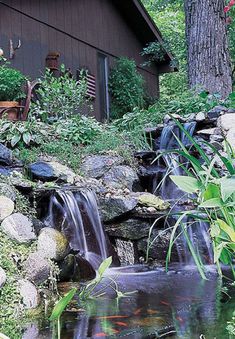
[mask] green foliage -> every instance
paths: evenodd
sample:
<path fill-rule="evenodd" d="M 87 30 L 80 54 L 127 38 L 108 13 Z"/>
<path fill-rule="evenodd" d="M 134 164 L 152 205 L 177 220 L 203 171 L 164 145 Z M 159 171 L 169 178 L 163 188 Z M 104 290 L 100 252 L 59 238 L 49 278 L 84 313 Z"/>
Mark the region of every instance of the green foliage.
<path fill-rule="evenodd" d="M 91 144 L 97 136 L 98 136 L 102 133 L 103 129 L 102 125 L 94 118 L 81 115 L 75 115 L 70 118 L 66 120 L 61 120 L 57 123 L 56 128 L 56 132 L 59 136 L 65 140 L 70 142 L 76 145 L 80 145 L 80 144 L 84 145 Z"/>
<path fill-rule="evenodd" d="M 33 145 L 41 145 L 39 144 L 44 143 L 48 140 L 50 133 L 50 127 L 38 121 L 33 117 L 25 121 L 21 121 L 13 122 L 8 120 L 2 119 L 0 121 L 0 142 L 5 144 L 13 148 L 22 145 L 28 146 Z"/>
<path fill-rule="evenodd" d="M 22 88 L 26 80 L 26 77 L 19 71 L 15 69 L 6 66 L 10 63 L 6 62 L 4 58 L 0 58 L 0 63 L 2 60 L 3 64 L 0 67 L 0 101 L 17 101 L 25 96 L 24 92 L 23 92 Z"/>
<path fill-rule="evenodd" d="M 60 77 L 56 77 L 47 69 L 44 76 L 40 80 L 40 85 L 36 92 L 40 99 L 33 105 L 31 110 L 33 114 L 39 117 L 44 121 L 51 119 L 66 118 L 79 111 L 86 102 L 87 83 L 85 74 L 82 71 L 79 82 L 72 78 L 70 76 L 65 70 L 63 65 L 61 69 L 62 74 Z"/>
<path fill-rule="evenodd" d="M 227 145 L 226 149 L 227 153 L 226 157 L 222 156 L 215 148 L 208 143 L 204 143 L 213 150 L 214 155 L 211 159 L 207 156 L 203 149 L 185 129 L 175 118 L 175 122 L 185 134 L 192 144 L 194 149 L 199 153 L 203 163 L 199 162 L 197 158 L 178 141 L 182 150 L 175 150 L 170 152 L 178 154 L 189 160 L 192 168 L 190 172 L 185 168 L 185 176 L 171 177 L 178 187 L 187 193 L 192 193 L 196 194 L 196 199 L 197 207 L 196 211 L 192 211 L 182 212 L 172 232 L 171 238 L 171 242 L 168 255 L 168 261 L 170 258 L 170 253 L 175 237 L 177 228 L 182 225 L 184 215 L 191 215 L 195 220 L 200 220 L 202 215 L 205 215 L 204 219 L 210 226 L 210 234 L 213 245 L 214 253 L 214 261 L 219 268 L 220 263 L 232 265 L 235 255 L 235 200 L 235 191 L 234 187 L 235 175 L 235 170 L 233 166 L 234 160 L 234 153 L 231 148 Z M 197 256 L 196 251 L 190 242 L 187 229 L 191 225 L 184 225 L 182 229 L 190 250 L 201 274 L 203 277 L 203 270 L 202 265 Z M 214 159 L 216 156 L 220 159 L 226 168 L 227 174 L 221 175 L 215 165 Z"/>
<path fill-rule="evenodd" d="M 143 65 L 144 66 L 149 66 L 154 62 L 160 61 L 164 60 L 165 53 L 165 49 L 168 49 L 169 47 L 167 43 L 163 45 L 157 41 L 156 41 L 149 43 L 143 50 L 141 53 L 142 56 L 146 56 L 148 57 L 148 61 L 144 62 Z"/>
<path fill-rule="evenodd" d="M 109 84 L 109 90 L 112 98 L 111 105 L 111 114 L 112 118 L 118 118 L 122 117 L 125 113 L 130 112 L 136 107 L 143 107 L 144 103 L 144 81 L 142 76 L 138 73 L 135 62 L 123 57 L 118 59 L 116 64 L 110 73 Z"/>

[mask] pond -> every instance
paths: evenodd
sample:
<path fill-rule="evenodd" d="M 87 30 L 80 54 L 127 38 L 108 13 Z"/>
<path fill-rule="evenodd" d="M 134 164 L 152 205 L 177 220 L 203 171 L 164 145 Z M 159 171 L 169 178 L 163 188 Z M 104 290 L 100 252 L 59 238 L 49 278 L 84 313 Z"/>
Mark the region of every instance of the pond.
<path fill-rule="evenodd" d="M 135 339 L 144 338 L 178 338 L 223 339 L 230 338 L 226 329 L 227 321 L 231 320 L 235 305 L 234 287 L 231 286 L 227 278 L 224 282 L 218 277 L 215 266 L 207 266 L 207 274 L 208 280 L 202 280 L 194 267 L 190 266 L 182 268 L 178 266 L 173 267 L 167 274 L 163 268 L 150 271 L 142 266 L 110 269 L 107 275 L 117 282 L 119 290 L 123 292 L 134 292 L 117 300 L 112 289 L 108 288 L 105 297 L 89 301 L 85 307 L 80 305 L 78 307 L 84 307 L 83 311 L 77 312 L 73 311 L 65 313 L 62 318 L 62 325 L 61 338 L 65 339 L 92 338 L 131 338 Z M 36 338 L 53 338 L 52 326 L 47 322 Z M 104 285 L 109 284 L 109 279 L 105 278 Z M 24 338 L 30 339 L 25 332 Z M 224 286 L 228 287 L 226 292 Z"/>

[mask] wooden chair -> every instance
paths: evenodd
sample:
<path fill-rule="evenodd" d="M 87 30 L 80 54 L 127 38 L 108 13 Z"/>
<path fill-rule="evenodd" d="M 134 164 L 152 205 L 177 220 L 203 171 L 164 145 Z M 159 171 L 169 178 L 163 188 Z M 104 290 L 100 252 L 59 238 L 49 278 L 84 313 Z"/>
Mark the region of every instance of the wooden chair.
<path fill-rule="evenodd" d="M 26 83 L 26 98 L 22 100 L 21 99 L 20 105 L 15 106 L 8 108 L 10 107 L 6 107 L 0 108 L 0 118 L 6 113 L 11 112 L 9 111 L 13 111 L 17 112 L 15 121 L 16 120 L 26 121 L 28 117 L 29 112 L 31 103 L 35 98 L 36 97 L 35 88 L 39 83 L 38 79 L 33 81 L 32 82 L 28 81 Z"/>

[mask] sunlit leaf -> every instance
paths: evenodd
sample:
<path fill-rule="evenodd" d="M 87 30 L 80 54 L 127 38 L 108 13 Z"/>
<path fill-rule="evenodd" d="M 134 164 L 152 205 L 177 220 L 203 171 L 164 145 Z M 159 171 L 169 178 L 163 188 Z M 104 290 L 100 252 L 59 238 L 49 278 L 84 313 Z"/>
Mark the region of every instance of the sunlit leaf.
<path fill-rule="evenodd" d="M 112 263 L 112 256 L 111 256 L 107 258 L 101 263 L 101 264 L 98 270 L 98 274 L 101 276 L 103 276 L 104 272 L 109 268 Z"/>
<path fill-rule="evenodd" d="M 221 199 L 219 198 L 212 198 L 214 199 L 210 199 L 201 203 L 199 206 L 199 207 L 208 208 L 213 208 L 222 207 L 223 203 Z"/>
<path fill-rule="evenodd" d="M 227 224 L 227 223 L 220 219 L 216 219 L 218 220 L 216 222 L 222 230 L 228 235 L 233 242 L 235 242 L 235 233 L 234 229 Z"/>
<path fill-rule="evenodd" d="M 201 187 L 201 182 L 193 177 L 185 176 L 170 176 L 171 180 L 183 191 L 190 194 L 197 192 Z"/>
<path fill-rule="evenodd" d="M 233 177 L 225 177 L 220 180 L 221 186 L 221 193 L 223 201 L 226 201 L 235 191 L 235 176 L 231 176 Z"/>
<path fill-rule="evenodd" d="M 62 298 L 57 302 L 55 306 L 49 319 L 50 321 L 57 320 L 61 315 L 69 303 L 70 303 L 77 291 L 77 288 L 73 288 Z"/>

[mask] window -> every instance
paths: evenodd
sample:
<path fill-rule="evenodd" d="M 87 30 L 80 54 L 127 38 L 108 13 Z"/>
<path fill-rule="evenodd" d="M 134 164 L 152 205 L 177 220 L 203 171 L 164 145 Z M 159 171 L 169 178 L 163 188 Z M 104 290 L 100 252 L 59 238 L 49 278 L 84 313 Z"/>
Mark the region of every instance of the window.
<path fill-rule="evenodd" d="M 98 54 L 98 67 L 99 87 L 99 96 L 100 102 L 101 120 L 108 120 L 110 116 L 110 104 L 108 88 L 108 59 L 107 55 L 99 53 Z"/>

